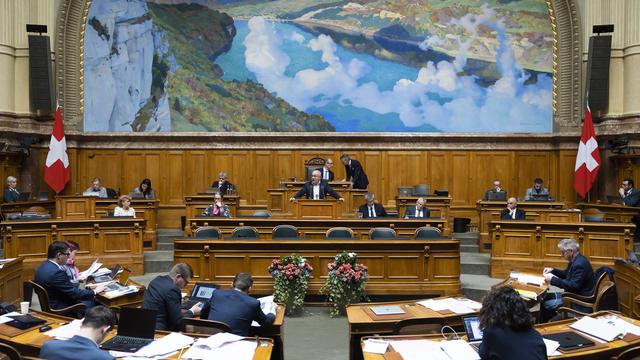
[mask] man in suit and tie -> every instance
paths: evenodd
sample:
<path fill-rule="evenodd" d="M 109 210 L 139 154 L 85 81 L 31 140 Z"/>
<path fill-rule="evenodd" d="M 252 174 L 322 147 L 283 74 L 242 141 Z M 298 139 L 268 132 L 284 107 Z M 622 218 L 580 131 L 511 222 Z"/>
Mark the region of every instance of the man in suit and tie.
<path fill-rule="evenodd" d="M 512 197 L 507 200 L 507 208 L 501 211 L 500 218 L 502 220 L 525 220 L 525 213 L 522 209 L 517 209 L 517 201 L 515 197 Z"/>
<path fill-rule="evenodd" d="M 346 173 L 346 178 L 342 181 L 352 181 L 353 187 L 355 189 L 366 189 L 369 183 L 367 175 L 364 171 L 362 166 L 359 161 L 350 158 L 350 156 L 346 154 L 341 155 L 341 160 L 345 167 Z"/>
<path fill-rule="evenodd" d="M 302 187 L 290 200 L 291 201 L 298 199 L 305 195 L 307 199 L 312 199 L 316 200 L 321 199 L 325 199 L 327 195 L 330 195 L 338 200 L 343 201 L 344 199 L 336 192 L 332 189 L 328 183 L 321 181 L 321 174 L 320 170 L 314 170 L 312 173 L 311 180 L 305 183 Z"/>
<path fill-rule="evenodd" d="M 200 314 L 203 304 L 199 303 L 192 306 L 189 310 L 182 312 L 181 308 L 182 302 L 181 290 L 189 283 L 193 276 L 193 271 L 190 265 L 185 263 L 178 263 L 173 266 L 168 275 L 164 275 L 158 276 L 150 282 L 144 293 L 142 307 L 144 309 L 156 310 L 156 330 L 178 331 L 180 322 L 185 317 L 193 317 Z"/>
<path fill-rule="evenodd" d="M 40 352 L 39 357 L 43 359 L 54 360 L 74 360 L 79 359 L 94 360 L 111 360 L 116 359 L 107 352 L 100 349 L 98 345 L 115 325 L 115 317 L 113 313 L 109 308 L 102 306 L 97 306 L 92 308 L 86 313 L 80 329 L 77 334 L 70 339 L 66 340 L 53 340 L 45 342 Z"/>
<path fill-rule="evenodd" d="M 406 207 L 405 218 L 430 218 L 430 211 L 425 206 L 426 200 L 423 198 L 418 198 L 415 206 L 411 206 L 411 205 Z"/>
<path fill-rule="evenodd" d="M 369 192 L 364 196 L 366 203 L 359 207 L 359 212 L 362 214 L 363 218 L 367 218 L 386 217 L 387 214 L 384 208 L 381 204 L 375 202 L 375 197 L 373 193 Z"/>
<path fill-rule="evenodd" d="M 634 182 L 631 178 L 627 178 L 623 180 L 619 193 L 623 201 L 624 205 L 629 206 L 634 206 L 632 207 L 640 206 L 640 191 L 634 188 Z"/>
<path fill-rule="evenodd" d="M 334 179 L 334 174 L 332 170 L 334 164 L 332 159 L 326 159 L 323 167 L 318 169 L 321 173 L 321 179 L 324 181 L 333 181 Z"/>
<path fill-rule="evenodd" d="M 6 185 L 7 183 L 8 188 L 4 190 L 3 199 L 4 203 L 12 202 L 16 202 L 19 198 L 20 193 L 17 189 L 17 180 L 16 178 L 12 176 L 8 176 L 6 180 Z"/>
<path fill-rule="evenodd" d="M 224 172 L 220 172 L 219 175 L 219 179 L 213 182 L 212 184 L 212 188 L 219 188 L 218 192 L 224 196 L 224 195 L 228 194 L 234 190 L 235 189 L 233 184 L 228 181 L 228 177 L 226 173 Z"/>
<path fill-rule="evenodd" d="M 277 305 L 272 303 L 266 314 L 262 311 L 260 302 L 249 295 L 253 282 L 251 275 L 245 272 L 241 272 L 236 275 L 232 283 L 233 288 L 229 290 L 215 290 L 210 300 L 205 306 L 202 313 L 202 317 L 210 320 L 219 321 L 229 325 L 232 333 L 241 336 L 248 336 L 252 321 L 256 321 L 262 326 L 268 325 L 274 323 Z"/>
<path fill-rule="evenodd" d="M 93 307 L 95 303 L 94 299 L 96 294 L 101 292 L 106 288 L 106 284 L 99 284 L 92 290 L 87 288 L 79 290 L 78 286 L 73 284 L 65 271 L 64 267 L 71 252 L 67 244 L 59 241 L 54 241 L 49 246 L 47 252 L 47 259 L 36 269 L 34 281 L 44 287 L 47 291 L 51 308 L 56 309 L 60 309 L 74 305 L 80 302 L 84 303 L 89 308 Z"/>

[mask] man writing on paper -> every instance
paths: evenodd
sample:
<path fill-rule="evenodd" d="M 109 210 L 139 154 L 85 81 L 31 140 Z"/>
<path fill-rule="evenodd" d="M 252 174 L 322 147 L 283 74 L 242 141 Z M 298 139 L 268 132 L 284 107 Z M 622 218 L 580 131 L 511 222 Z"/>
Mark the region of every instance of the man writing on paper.
<path fill-rule="evenodd" d="M 77 359 L 96 360 L 109 360 L 116 359 L 107 352 L 100 349 L 98 345 L 104 338 L 115 324 L 115 317 L 113 313 L 109 308 L 102 306 L 97 306 L 92 308 L 86 313 L 79 332 L 69 340 L 52 340 L 44 343 L 39 354 L 40 358 L 51 360 L 73 360 Z"/>
<path fill-rule="evenodd" d="M 202 313 L 202 318 L 222 322 L 230 326 L 232 333 L 241 336 L 248 336 L 252 321 L 256 321 L 262 326 L 274 323 L 277 305 L 273 302 L 267 314 L 264 313 L 258 300 L 250 296 L 249 293 L 253 283 L 253 279 L 249 273 L 241 272 L 236 275 L 233 282 L 233 288 L 229 290 L 220 290 L 214 291 L 209 303 L 205 304 Z"/>
<path fill-rule="evenodd" d="M 558 246 L 563 257 L 569 261 L 568 267 L 564 270 L 549 268 L 544 268 L 544 277 L 550 284 L 561 288 L 565 291 L 585 296 L 590 296 L 593 292 L 595 284 L 595 277 L 589 260 L 579 252 L 579 245 L 576 240 L 570 238 L 566 238 L 559 241 Z M 548 321 L 555 315 L 556 311 L 563 303 L 561 293 L 549 293 L 545 298 L 541 308 L 543 321 Z M 582 309 L 575 309 L 579 311 L 585 311 Z"/>
<path fill-rule="evenodd" d="M 338 193 L 334 191 L 328 183 L 321 181 L 321 172 L 318 170 L 314 170 L 312 173 L 311 180 L 305 183 L 301 189 L 289 200 L 292 201 L 300 198 L 304 195 L 306 195 L 307 199 L 312 199 L 316 200 L 321 199 L 325 199 L 328 194 L 335 198 L 341 201 L 345 200 L 338 194 Z"/>

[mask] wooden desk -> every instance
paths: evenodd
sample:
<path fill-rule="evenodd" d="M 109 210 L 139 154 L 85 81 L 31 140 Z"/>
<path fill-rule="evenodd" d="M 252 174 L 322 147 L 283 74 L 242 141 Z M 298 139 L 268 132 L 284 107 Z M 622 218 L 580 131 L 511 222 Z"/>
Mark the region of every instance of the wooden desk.
<path fill-rule="evenodd" d="M 96 202 L 97 198 L 92 196 L 72 195 L 65 195 L 61 196 L 56 196 L 56 219 L 88 219 L 96 217 Z"/>
<path fill-rule="evenodd" d="M 429 209 L 431 218 L 440 218 L 446 220 L 444 228 L 449 234 L 450 230 L 450 224 L 453 220 L 449 218 L 452 197 L 448 196 L 425 196 L 421 198 L 426 200 L 425 207 Z M 398 214 L 403 217 L 405 216 L 406 206 L 414 205 L 419 197 L 417 196 L 397 196 L 395 197 Z"/>
<path fill-rule="evenodd" d="M 0 214 L 3 216 L 7 214 L 12 213 L 23 212 L 28 209 L 35 206 L 39 207 L 43 207 L 52 217 L 56 217 L 55 204 L 56 204 L 54 200 L 39 201 L 33 200 L 28 201 L 21 201 L 5 203 L 0 204 Z"/>
<path fill-rule="evenodd" d="M 137 292 L 125 294 L 117 297 L 107 297 L 104 292 L 97 294 L 96 301 L 101 304 L 110 308 L 131 307 L 135 307 L 139 306 L 142 302 L 145 289 L 145 286 L 132 280 L 128 280 L 128 285 L 134 285 L 138 287 L 138 291 Z"/>
<path fill-rule="evenodd" d="M 625 222 L 623 223 L 631 222 L 631 218 L 636 214 L 640 213 L 640 207 L 632 207 L 619 204 L 588 203 L 578 203 L 577 207 L 584 211 L 586 209 L 590 208 L 594 208 L 599 210 L 605 214 L 605 220 L 608 222 Z"/>
<path fill-rule="evenodd" d="M 0 302 L 8 302 L 14 304 L 18 309 L 20 308 L 19 304 L 23 299 L 23 284 L 25 280 L 23 269 L 23 259 L 19 257 L 12 260 L 0 262 L 3 266 L 0 270 Z"/>
<path fill-rule="evenodd" d="M 629 348 L 640 345 L 640 339 L 632 340 L 628 342 L 624 340 L 619 339 L 608 343 L 602 344 L 604 346 L 592 347 L 587 347 L 582 350 L 549 357 L 549 359 L 608 359 L 619 354 Z M 569 331 L 569 325 L 577 320 L 575 319 L 561 321 L 535 325 L 535 329 L 542 335 L 565 330 Z M 436 335 L 407 335 L 375 337 L 387 340 L 407 340 L 426 339 L 436 341 L 442 340 L 442 336 L 438 334 Z M 364 360 L 402 359 L 400 356 L 392 357 L 391 353 L 391 349 L 387 349 L 387 354 L 383 355 L 368 353 L 364 353 Z M 628 318 L 624 319 L 637 325 L 640 325 L 640 321 Z M 370 337 L 366 337 L 361 340 L 360 350 L 361 354 L 364 346 L 364 341 Z M 599 312 L 589 316 L 600 316 L 610 314 L 605 312 Z"/>
<path fill-rule="evenodd" d="M 518 208 L 525 211 L 527 219 L 538 221 L 569 222 L 576 222 L 581 220 L 576 212 L 569 212 L 565 211 L 565 203 L 560 202 L 524 201 L 518 202 Z M 500 220 L 500 212 L 506 208 L 507 201 L 486 201 L 480 200 L 476 203 L 479 219 L 479 230 L 480 234 L 479 247 L 481 252 L 491 252 L 491 240 L 489 232 L 490 228 L 490 222 Z"/>
<path fill-rule="evenodd" d="M 136 218 L 144 219 L 146 224 L 143 233 L 143 248 L 147 250 L 156 250 L 157 232 L 157 216 L 159 200 L 153 199 L 132 199 L 131 203 L 131 207 L 135 209 Z M 95 217 L 100 218 L 108 215 L 108 211 L 112 210 L 111 208 L 117 205 L 118 200 L 114 199 L 96 199 L 96 213 Z"/>
<path fill-rule="evenodd" d="M 276 311 L 276 316 L 274 322 L 270 325 L 262 327 L 251 327 L 250 332 L 250 336 L 256 336 L 265 337 L 273 340 L 273 350 L 271 354 L 271 360 L 284 360 L 284 347 L 283 343 L 284 335 L 284 322 L 286 309 L 284 304 L 278 304 Z"/>
<path fill-rule="evenodd" d="M 301 219 L 337 219 L 341 217 L 341 213 L 342 201 L 334 199 L 313 200 L 307 199 L 299 199 L 294 201 L 294 218 Z"/>
<path fill-rule="evenodd" d="M 461 316 L 453 313 L 441 313 L 417 304 L 415 300 L 413 301 L 384 302 L 378 303 L 368 303 L 354 304 L 347 307 L 347 317 L 349 325 L 350 345 L 350 360 L 362 359 L 362 352 L 360 349 L 361 338 L 366 336 L 381 335 L 391 335 L 394 327 L 400 320 L 373 320 L 367 313 L 367 309 L 372 306 L 381 305 L 387 306 L 392 305 L 397 305 L 402 307 L 408 314 L 413 315 L 407 318 L 445 318 L 448 325 L 457 327 L 462 325 Z"/>
<path fill-rule="evenodd" d="M 202 214 L 207 207 L 213 203 L 214 195 L 212 192 L 211 194 L 203 194 L 184 196 L 184 200 L 187 220 Z M 238 215 L 237 210 L 240 198 L 240 196 L 236 194 L 232 195 L 223 195 L 223 201 L 229 208 L 232 217 Z"/>
<path fill-rule="evenodd" d="M 637 301 L 640 295 L 640 268 L 616 259 L 614 268 L 615 272 L 615 280 L 620 308 L 621 313 L 626 316 L 638 319 L 640 318 L 640 305 Z"/>
<path fill-rule="evenodd" d="M 174 240 L 174 263 L 183 262 L 190 264 L 194 271 L 194 281 L 202 281 L 220 284 L 230 284 L 237 272 L 250 272 L 254 280 L 252 294 L 271 294 L 273 290 L 273 279 L 266 269 L 274 258 L 295 253 L 305 257 L 314 270 L 309 283 L 308 294 L 319 294 L 319 290 L 326 280 L 328 263 L 333 262 L 335 254 L 345 251 L 357 252 L 359 261 L 369 267 L 369 279 L 367 283 L 367 293 L 373 295 L 391 294 L 396 295 L 455 295 L 461 292 L 459 240 L 273 240 L 269 239 L 253 240 L 211 240 L 186 238 Z"/>
<path fill-rule="evenodd" d="M 54 241 L 73 240 L 81 246 L 75 258 L 77 266 L 81 269 L 87 268 L 98 256 L 105 267 L 119 264 L 132 270 L 132 275 L 142 275 L 144 271 L 144 262 L 142 250 L 142 237 L 145 219 L 117 218 L 101 219 L 65 220 L 56 219 L 31 221 L 10 221 L 2 222 L 4 254 L 6 258 L 19 257 L 24 258 L 24 279 L 33 279 L 35 270 L 47 257 L 47 247 Z"/>
<path fill-rule="evenodd" d="M 491 228 L 492 250 L 491 257 L 491 277 L 506 277 L 512 271 L 535 273 L 541 274 L 544 267 L 566 268 L 567 262 L 561 256 L 557 246 L 560 239 L 567 238 L 574 238 L 580 245 L 580 252 L 589 259 L 594 269 L 605 265 L 610 266 L 614 264 L 613 257 L 626 257 L 626 250 L 631 250 L 633 246 L 632 235 L 636 225 L 621 223 L 576 222 L 571 223 L 521 221 L 491 221 Z"/>
<path fill-rule="evenodd" d="M 34 328 L 23 334 L 11 337 L 0 335 L 1 341 L 10 345 L 18 350 L 22 356 L 38 357 L 43 344 L 53 339 L 43 333 L 39 332 L 38 327 Z M 262 346 L 256 347 L 256 351 L 253 360 L 267 360 L 272 357 L 273 343 L 271 339 L 260 338 L 259 340 Z M 37 311 L 32 311 L 32 314 L 48 321 L 52 322 L 51 327 L 54 328 L 61 326 L 61 323 L 66 323 L 74 320 L 70 318 Z M 157 339 L 167 335 L 170 332 L 162 331 L 157 331 L 155 338 Z M 107 340 L 116 335 L 117 328 L 110 331 L 104 340 Z M 180 352 L 165 359 L 174 359 L 178 360 Z M 206 337 L 206 336 L 194 334 L 185 334 L 194 337 Z M 247 338 L 247 340 L 257 340 L 254 338 Z"/>
<path fill-rule="evenodd" d="M 272 231 L 275 226 L 283 224 L 293 225 L 298 228 L 301 236 L 313 239 L 324 239 L 327 230 L 333 227 L 347 227 L 353 230 L 355 239 L 368 239 L 369 230 L 374 227 L 390 227 L 395 229 L 397 236 L 414 238 L 416 228 L 427 226 L 432 226 L 441 229 L 443 237 L 450 235 L 444 228 L 446 220 L 434 218 L 418 219 L 385 218 L 367 219 L 324 219 L 319 221 L 311 219 L 271 218 L 250 217 L 242 218 L 226 218 L 214 217 L 206 218 L 200 217 L 198 218 L 188 218 L 187 223 L 190 231 L 185 231 L 185 236 L 190 236 L 195 229 L 202 226 L 213 226 L 218 228 L 224 237 L 229 237 L 234 229 L 239 226 L 254 226 L 258 231 L 261 238 L 271 237 Z"/>
<path fill-rule="evenodd" d="M 266 189 L 269 194 L 268 206 L 273 216 L 280 217 L 294 217 L 294 204 L 288 201 L 301 189 L 304 182 L 285 182 L 282 188 L 272 189 Z M 342 212 L 339 218 L 354 218 L 359 206 L 365 203 L 364 197 L 368 190 L 361 189 L 351 189 L 351 182 L 330 182 L 330 186 L 344 198 L 344 202 L 342 206 Z"/>

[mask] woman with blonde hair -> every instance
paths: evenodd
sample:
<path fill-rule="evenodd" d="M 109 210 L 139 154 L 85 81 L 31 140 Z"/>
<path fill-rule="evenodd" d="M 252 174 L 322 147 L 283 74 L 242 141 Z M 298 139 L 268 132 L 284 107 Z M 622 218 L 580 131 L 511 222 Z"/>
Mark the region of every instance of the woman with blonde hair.
<path fill-rule="evenodd" d="M 121 195 L 118 201 L 118 206 L 114 208 L 114 216 L 130 216 L 135 218 L 135 211 L 131 206 L 130 208 L 131 202 L 131 197 L 128 195 Z"/>

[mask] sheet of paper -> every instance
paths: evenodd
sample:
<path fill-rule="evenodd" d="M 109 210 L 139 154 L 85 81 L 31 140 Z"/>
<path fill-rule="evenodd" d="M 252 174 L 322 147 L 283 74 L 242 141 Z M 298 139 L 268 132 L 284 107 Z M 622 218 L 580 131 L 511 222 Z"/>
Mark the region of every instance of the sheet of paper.
<path fill-rule="evenodd" d="M 551 356 L 555 353 L 558 348 L 560 344 L 559 342 L 553 340 L 547 339 L 543 337 L 543 340 L 546 347 L 546 350 L 547 356 Z"/>
<path fill-rule="evenodd" d="M 510 275 L 511 278 L 515 278 L 518 282 L 526 284 L 529 284 L 537 286 L 543 286 L 545 283 L 545 279 L 543 276 L 539 276 L 528 274 L 513 272 Z"/>
<path fill-rule="evenodd" d="M 424 306 L 431 309 L 435 311 L 444 311 L 446 310 L 451 311 L 457 314 L 464 314 L 476 312 L 477 310 L 481 308 L 481 304 L 477 302 L 464 298 L 446 298 L 442 299 L 430 299 L 417 302 L 417 304 Z"/>
<path fill-rule="evenodd" d="M 22 315 L 21 313 L 17 312 L 11 312 L 0 316 L 0 324 L 6 323 L 10 321 L 15 320 L 10 316 L 17 316 Z"/>
<path fill-rule="evenodd" d="M 603 340 L 609 342 L 622 335 L 624 335 L 624 331 L 619 330 L 615 326 L 610 324 L 604 319 L 595 319 L 588 316 L 584 316 L 584 317 L 570 325 L 570 328 L 575 329 Z"/>
<path fill-rule="evenodd" d="M 441 341 L 440 346 L 444 351 L 451 359 L 460 360 L 481 360 L 478 354 L 465 340 L 451 340 L 449 341 Z"/>
<path fill-rule="evenodd" d="M 275 314 L 276 310 L 274 304 L 274 295 L 269 295 L 271 296 L 267 296 L 259 298 L 257 299 L 260 301 L 261 307 L 262 310 L 265 315 L 271 313 Z M 260 324 L 253 320 L 251 326 L 254 327 L 260 327 Z"/>
<path fill-rule="evenodd" d="M 192 337 L 181 334 L 181 333 L 172 332 L 167 335 L 150 343 L 137 351 L 133 356 L 142 357 L 149 357 L 171 353 L 190 345 L 195 341 Z"/>
<path fill-rule="evenodd" d="M 94 274 L 102 265 L 101 263 L 97 262 L 97 258 L 96 261 L 93 262 L 87 270 L 80 272 L 81 277 L 85 279 L 89 276 Z"/>
<path fill-rule="evenodd" d="M 378 339 L 368 339 L 364 341 L 364 345 L 363 352 L 365 352 L 377 354 L 384 354 L 386 351 L 388 347 L 389 343 L 386 341 Z"/>
<path fill-rule="evenodd" d="M 613 316 L 609 317 L 601 318 L 606 320 L 610 324 L 622 332 L 626 333 L 630 333 L 635 335 L 640 336 L 640 327 L 633 324 L 617 316 Z"/>
<path fill-rule="evenodd" d="M 117 290 L 108 291 L 104 292 L 104 295 L 109 298 L 111 298 L 121 296 L 130 293 L 134 293 L 138 291 L 138 287 L 131 285 L 133 286 L 129 286 L 123 287 Z"/>
<path fill-rule="evenodd" d="M 212 335 L 206 338 L 201 338 L 196 341 L 195 346 L 203 346 L 207 347 L 211 349 L 220 347 L 225 344 L 239 341 L 245 338 L 231 333 L 230 333 L 223 332 Z"/>
<path fill-rule="evenodd" d="M 222 359 L 245 360 L 252 360 L 254 356 L 257 343 L 253 341 L 242 340 L 226 344 L 218 348 L 214 348 L 212 349 L 205 347 L 194 345 L 182 355 L 181 359 L 191 359 L 195 360 L 204 359 Z"/>
<path fill-rule="evenodd" d="M 422 360 L 426 359 L 433 360 L 451 360 L 448 357 L 440 347 L 439 342 L 427 340 L 397 340 L 395 341 L 389 341 L 389 345 L 391 345 L 396 352 L 400 353 L 403 360 Z"/>
<path fill-rule="evenodd" d="M 448 309 L 448 303 L 442 300 L 448 300 L 446 299 L 441 299 L 437 300 L 433 299 L 427 299 L 429 300 L 425 300 L 417 302 L 417 304 L 418 304 L 431 309 L 435 311 L 443 311 Z"/>
<path fill-rule="evenodd" d="M 56 328 L 46 332 L 44 334 L 53 338 L 61 340 L 65 340 L 69 339 L 78 334 L 82 323 L 83 319 L 76 319 L 70 323 Z"/>

